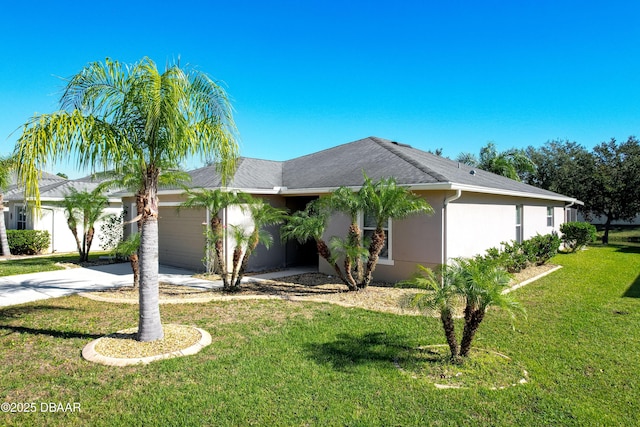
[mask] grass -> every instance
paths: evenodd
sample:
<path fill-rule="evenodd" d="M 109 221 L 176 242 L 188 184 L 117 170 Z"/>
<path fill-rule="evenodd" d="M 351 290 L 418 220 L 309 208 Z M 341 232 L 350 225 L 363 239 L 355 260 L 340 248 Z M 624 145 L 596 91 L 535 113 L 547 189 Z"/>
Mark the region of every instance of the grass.
<path fill-rule="evenodd" d="M 640 366 L 637 361 L 640 344 L 640 247 L 611 245 L 555 257 L 552 262 L 564 265 L 562 269 L 514 292 L 528 311 L 528 319 L 512 322 L 507 314 L 491 309 L 479 330 L 475 346 L 508 355 L 518 368 L 528 370 L 528 383 L 494 391 L 486 383 L 462 389 L 437 390 L 424 371 L 432 372 L 439 362 L 424 360 L 425 346 L 445 343 L 438 319 L 392 315 L 323 304 L 280 301 L 241 301 L 186 305 L 164 305 L 161 309 L 164 323 L 194 324 L 212 333 L 213 343 L 194 356 L 163 361 L 144 366 L 114 368 L 89 363 L 80 358 L 80 349 L 93 339 L 137 324 L 137 306 L 103 303 L 73 296 L 0 309 L 0 390 L 4 402 L 36 402 L 36 413 L 0 413 L 0 425 L 88 425 L 107 426 L 144 425 L 217 426 L 258 425 L 367 426 L 371 425 L 436 426 L 456 425 L 597 426 L 636 425 L 640 404 Z M 80 412 L 40 412 L 42 402 L 80 403 Z M 479 361 L 478 370 L 490 368 L 490 364 Z"/>
<path fill-rule="evenodd" d="M 640 243 L 640 226 L 634 225 L 615 225 L 610 228 L 609 234 L 609 242 L 633 242 Z M 604 233 L 603 226 L 597 226 L 598 230 L 597 235 L 598 241 L 601 241 Z"/>
<path fill-rule="evenodd" d="M 31 273 L 60 270 L 65 268 L 57 263 L 73 263 L 78 264 L 79 255 L 75 253 L 66 254 L 47 256 L 27 257 L 3 261 L 0 261 L 0 276 L 6 276 Z M 91 252 L 89 259 L 93 261 L 97 260 L 99 256 L 107 254 L 107 252 L 101 251 Z"/>

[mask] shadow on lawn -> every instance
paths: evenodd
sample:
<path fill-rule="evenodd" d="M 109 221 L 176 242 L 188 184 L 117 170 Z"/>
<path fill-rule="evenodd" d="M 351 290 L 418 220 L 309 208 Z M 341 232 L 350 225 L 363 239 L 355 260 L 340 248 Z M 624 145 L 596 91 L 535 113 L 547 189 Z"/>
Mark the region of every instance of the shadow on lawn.
<path fill-rule="evenodd" d="M 399 352 L 412 349 L 405 337 L 379 332 L 373 332 L 362 335 L 340 334 L 334 342 L 309 344 L 307 350 L 311 358 L 322 364 L 331 364 L 335 370 L 345 371 L 359 365 L 382 362 L 393 363 Z"/>
<path fill-rule="evenodd" d="M 0 320 L 11 319 L 20 318 L 18 317 L 36 312 L 50 311 L 54 310 L 58 310 L 77 311 L 77 308 L 64 306 L 40 304 L 40 305 L 11 306 L 3 308 L 0 308 Z"/>
<path fill-rule="evenodd" d="M 56 338 L 60 338 L 67 339 L 71 338 L 90 339 L 97 339 L 105 335 L 83 333 L 72 331 L 61 331 L 49 329 L 32 328 L 19 326 L 7 325 L 0 325 L 0 330 L 2 329 L 18 333 L 24 333 L 34 335 L 41 335 L 50 336 Z"/>
<path fill-rule="evenodd" d="M 638 275 L 638 276 L 628 289 L 627 289 L 623 295 L 623 297 L 632 298 L 640 298 L 640 275 Z"/>

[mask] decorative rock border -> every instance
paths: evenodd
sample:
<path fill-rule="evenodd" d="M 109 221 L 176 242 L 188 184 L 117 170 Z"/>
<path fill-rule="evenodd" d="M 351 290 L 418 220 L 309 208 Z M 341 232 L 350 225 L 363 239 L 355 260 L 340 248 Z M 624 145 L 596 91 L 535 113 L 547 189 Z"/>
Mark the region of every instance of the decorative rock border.
<path fill-rule="evenodd" d="M 184 349 L 158 355 L 144 357 L 128 358 L 118 358 L 103 355 L 97 352 L 95 348 L 102 338 L 97 339 L 92 341 L 85 346 L 82 351 L 82 357 L 87 360 L 92 362 L 110 366 L 126 366 L 140 364 L 147 364 L 159 360 L 177 357 L 181 357 L 196 354 L 205 347 L 211 344 L 212 338 L 208 332 L 200 328 L 192 327 L 200 333 L 201 339 L 196 343 Z M 122 333 L 125 331 L 120 331 L 117 333 Z"/>

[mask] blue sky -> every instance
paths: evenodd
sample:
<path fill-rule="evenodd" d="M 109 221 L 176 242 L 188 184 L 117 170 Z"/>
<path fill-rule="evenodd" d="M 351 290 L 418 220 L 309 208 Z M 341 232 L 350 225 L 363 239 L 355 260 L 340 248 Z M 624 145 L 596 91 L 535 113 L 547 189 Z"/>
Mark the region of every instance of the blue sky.
<path fill-rule="evenodd" d="M 203 1 L 159 2 L 117 0 L 109 2 L 63 1 L 12 2 L 3 6 L 0 30 L 0 154 L 10 153 L 20 132 L 8 136 L 35 113 L 55 112 L 64 81 L 90 62 L 111 58 L 132 63 L 147 55 L 161 66 L 179 57 L 182 64 L 190 64 L 223 82 L 233 102 L 243 156 L 283 160 L 373 135 L 402 142 L 424 150 L 440 148 L 451 158 L 464 151 L 476 152 L 490 140 L 501 150 L 531 145 L 540 146 L 550 139 L 569 139 L 590 148 L 613 137 L 621 140 L 640 133 L 640 2 L 634 1 L 393 1 Z M 56 165 L 50 172 L 64 171 L 73 177 L 84 175 L 71 164 Z M 190 168 L 200 164 L 196 158 L 184 165 Z"/>

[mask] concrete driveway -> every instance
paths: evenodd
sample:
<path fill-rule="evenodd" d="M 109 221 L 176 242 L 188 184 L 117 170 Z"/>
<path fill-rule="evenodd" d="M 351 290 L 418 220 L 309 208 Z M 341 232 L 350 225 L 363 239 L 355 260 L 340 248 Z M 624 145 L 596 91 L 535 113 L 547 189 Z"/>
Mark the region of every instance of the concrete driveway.
<path fill-rule="evenodd" d="M 0 277 L 0 306 L 9 306 L 39 300 L 64 296 L 79 293 L 129 285 L 133 284 L 133 276 L 130 263 L 117 263 L 85 268 L 78 268 L 20 275 Z M 211 288 L 222 287 L 221 283 L 192 278 L 194 272 L 183 269 L 161 265 L 159 270 L 161 282 L 186 285 L 194 287 Z"/>

